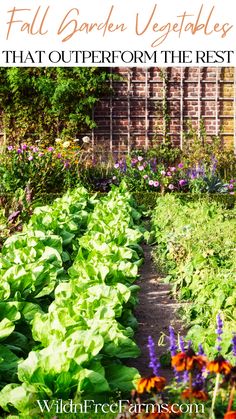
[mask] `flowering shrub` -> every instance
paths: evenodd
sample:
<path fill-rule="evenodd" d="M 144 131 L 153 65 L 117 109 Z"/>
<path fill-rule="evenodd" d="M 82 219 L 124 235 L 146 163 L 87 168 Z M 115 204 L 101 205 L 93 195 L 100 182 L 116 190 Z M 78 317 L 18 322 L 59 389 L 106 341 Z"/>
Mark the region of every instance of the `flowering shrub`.
<path fill-rule="evenodd" d="M 0 188 L 1 193 L 16 191 L 19 188 L 26 188 L 29 184 L 34 194 L 46 192 L 48 193 L 65 191 L 68 187 L 72 187 L 80 181 L 81 167 L 83 164 L 85 166 L 87 161 L 90 156 L 89 149 L 89 137 L 83 137 L 82 140 L 76 139 L 72 141 L 64 141 L 58 138 L 55 141 L 55 145 L 46 147 L 41 145 L 36 146 L 23 143 L 18 146 L 9 145 L 6 150 L 2 155 L 0 161 L 0 171 L 1 175 Z"/>
<path fill-rule="evenodd" d="M 131 190 L 140 191 L 149 191 L 170 192 L 176 191 L 180 192 L 184 192 L 188 191 L 196 193 L 207 192 L 228 192 L 232 194 L 234 193 L 235 185 L 235 180 L 233 179 L 228 183 L 223 183 L 216 174 L 216 164 L 215 160 L 210 168 L 206 165 L 202 164 L 198 164 L 191 167 L 184 162 L 169 166 L 158 162 L 156 157 L 148 158 L 139 154 L 132 157 L 119 159 L 114 165 L 114 172 L 113 181 L 116 183 L 121 181 L 124 177 Z"/>

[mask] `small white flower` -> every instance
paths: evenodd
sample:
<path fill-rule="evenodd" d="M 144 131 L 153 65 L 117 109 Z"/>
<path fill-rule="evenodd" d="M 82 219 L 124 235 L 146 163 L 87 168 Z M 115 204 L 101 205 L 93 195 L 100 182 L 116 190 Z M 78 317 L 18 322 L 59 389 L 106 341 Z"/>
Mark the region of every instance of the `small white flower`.
<path fill-rule="evenodd" d="M 77 143 L 77 142 L 81 141 L 80 140 L 76 138 L 76 139 L 73 140 L 73 142 Z"/>
<path fill-rule="evenodd" d="M 82 138 L 82 141 L 85 143 L 89 143 L 90 142 L 90 138 L 87 136 L 86 136 Z"/>
<path fill-rule="evenodd" d="M 55 141 L 57 143 L 61 143 L 63 141 L 59 138 L 56 138 Z"/>
<path fill-rule="evenodd" d="M 70 141 L 65 141 L 62 145 L 63 148 L 68 148 L 70 145 Z"/>

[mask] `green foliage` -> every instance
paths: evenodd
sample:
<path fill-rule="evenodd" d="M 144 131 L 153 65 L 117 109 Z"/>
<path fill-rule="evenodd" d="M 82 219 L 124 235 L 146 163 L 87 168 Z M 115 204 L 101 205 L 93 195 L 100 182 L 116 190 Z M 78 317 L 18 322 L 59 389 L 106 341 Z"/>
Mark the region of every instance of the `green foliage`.
<path fill-rule="evenodd" d="M 236 200 L 235 195 L 217 194 L 207 195 L 209 194 L 202 194 L 200 197 L 199 194 L 189 193 L 175 193 L 176 197 L 180 199 L 181 201 L 186 203 L 195 201 L 199 202 L 203 199 L 209 202 L 216 202 L 220 204 L 226 208 L 231 209 L 235 206 Z M 155 209 L 158 199 L 163 197 L 159 192 L 149 192 L 142 191 L 144 192 L 133 192 L 134 198 L 138 205 L 143 206 L 147 210 L 151 210 Z"/>
<path fill-rule="evenodd" d="M 0 107 L 3 111 L 3 127 L 9 140 L 12 142 L 30 141 L 41 140 L 47 144 L 51 142 L 57 137 L 64 137 L 75 138 L 77 134 L 89 128 L 90 129 L 94 127 L 95 123 L 92 117 L 92 109 L 102 95 L 108 91 L 109 85 L 107 82 L 110 76 L 107 71 L 91 67 L 91 68 L 76 67 L 72 68 L 14 68 L 0 68 Z"/>
<path fill-rule="evenodd" d="M 141 216 L 134 206 L 134 202 L 123 184 L 119 189 L 115 188 L 99 201 L 92 197 L 82 188 L 76 190 L 57 200 L 50 206 L 36 208 L 30 221 L 21 234 L 14 235 L 5 242 L 0 260 L 2 304 L 0 322 L 0 338 L 4 347 L 8 350 L 5 357 L 0 358 L 0 374 L 3 378 L 1 383 L 0 404 L 5 411 L 19 411 L 25 417 L 39 414 L 34 409 L 37 400 L 61 398 L 65 400 L 72 397 L 77 400 L 101 397 L 120 391 L 127 392 L 133 388 L 133 382 L 139 375 L 137 370 L 122 365 L 122 359 L 138 356 L 140 352 L 133 340 L 135 323 L 132 310 L 137 301 L 137 287 L 133 283 L 137 277 L 138 267 L 142 261 L 142 250 L 138 243 L 143 237 L 137 225 Z M 3 377 L 7 361 L 11 366 L 8 377 Z M 13 343 L 13 335 L 16 331 L 16 335 Z"/>
<path fill-rule="evenodd" d="M 184 133 L 184 139 L 182 159 L 188 166 L 192 167 L 204 165 L 206 170 L 211 171 L 212 166 L 216 165 L 216 174 L 223 179 L 235 176 L 236 166 L 235 154 L 232 148 L 228 148 L 224 146 L 220 137 L 215 136 L 208 138 L 204 124 L 205 123 L 201 120 L 200 128 L 199 132 L 192 126 L 192 122 L 188 120 L 187 129 Z"/>
<path fill-rule="evenodd" d="M 203 342 L 208 353 L 214 353 L 215 335 L 215 318 L 218 313 L 222 312 L 225 324 L 225 338 L 222 345 L 225 354 L 229 351 L 230 347 L 231 334 L 236 330 L 235 291 L 235 272 L 236 268 L 235 261 L 235 237 L 232 233 L 236 227 L 235 208 L 228 211 L 217 203 L 202 199 L 194 202 L 187 202 L 173 195 L 167 195 L 158 199 L 153 218 L 153 226 L 157 243 L 156 257 L 167 270 L 174 291 L 181 300 L 185 300 L 190 303 L 182 306 L 182 310 L 190 330 L 188 336 L 196 343 Z"/>

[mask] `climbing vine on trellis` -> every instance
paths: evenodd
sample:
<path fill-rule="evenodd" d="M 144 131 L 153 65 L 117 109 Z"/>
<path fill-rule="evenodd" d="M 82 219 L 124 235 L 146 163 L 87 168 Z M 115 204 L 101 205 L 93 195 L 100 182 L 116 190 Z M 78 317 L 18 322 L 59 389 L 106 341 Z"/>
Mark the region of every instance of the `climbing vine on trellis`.
<path fill-rule="evenodd" d="M 41 140 L 46 143 L 50 142 L 57 137 L 68 138 L 74 138 L 79 134 L 95 127 L 95 123 L 92 116 L 92 110 L 98 100 L 108 92 L 110 75 L 109 72 L 102 69 L 77 67 L 73 68 L 14 68 L 0 68 L 0 109 L 2 112 L 2 118 L 3 128 L 8 140 L 13 142 Z"/>

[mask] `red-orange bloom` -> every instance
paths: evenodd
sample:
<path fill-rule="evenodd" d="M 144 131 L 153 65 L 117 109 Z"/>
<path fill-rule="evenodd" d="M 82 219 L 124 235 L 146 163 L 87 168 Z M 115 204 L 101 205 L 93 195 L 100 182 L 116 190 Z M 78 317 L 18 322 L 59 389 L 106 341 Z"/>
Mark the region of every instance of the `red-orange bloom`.
<path fill-rule="evenodd" d="M 188 388 L 183 391 L 181 396 L 186 399 L 190 399 L 195 398 L 195 399 L 204 401 L 208 400 L 208 396 L 207 393 L 202 390 L 194 389 L 191 390 Z"/>
<path fill-rule="evenodd" d="M 150 392 L 155 390 L 159 392 L 162 391 L 165 386 L 166 382 L 166 380 L 164 377 L 152 376 L 151 377 L 143 378 L 139 379 L 137 383 L 137 392 L 141 394 L 145 392 Z"/>
<path fill-rule="evenodd" d="M 232 368 L 232 365 L 227 361 L 226 361 L 222 355 L 219 355 L 212 361 L 207 364 L 207 370 L 213 373 L 220 373 L 226 375 L 230 373 Z"/>
<path fill-rule="evenodd" d="M 175 369 L 175 370 L 180 372 L 185 370 L 190 371 L 196 368 L 200 370 L 205 366 L 206 366 L 207 360 L 205 356 L 200 355 L 196 355 L 194 351 L 191 348 L 186 351 L 188 352 L 182 352 L 172 357 L 172 365 Z"/>
<path fill-rule="evenodd" d="M 227 412 L 224 416 L 224 419 L 236 419 L 236 411 L 231 411 Z"/>

